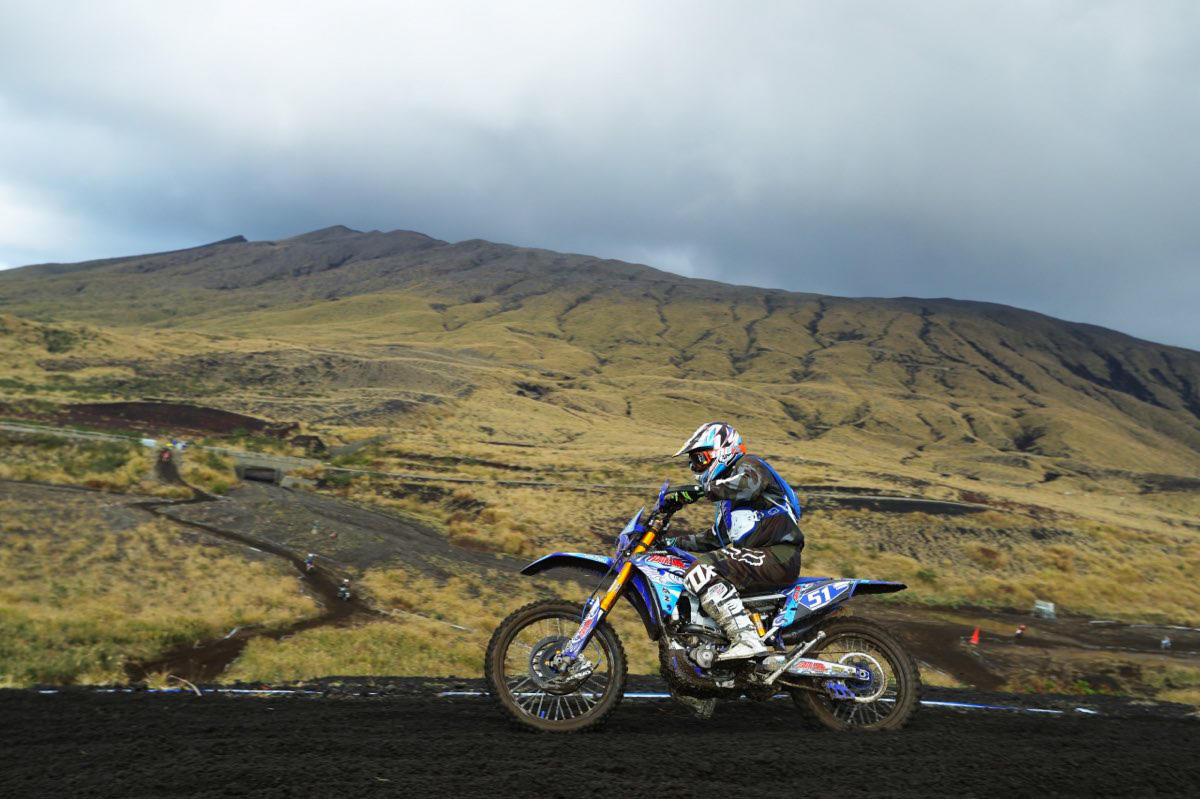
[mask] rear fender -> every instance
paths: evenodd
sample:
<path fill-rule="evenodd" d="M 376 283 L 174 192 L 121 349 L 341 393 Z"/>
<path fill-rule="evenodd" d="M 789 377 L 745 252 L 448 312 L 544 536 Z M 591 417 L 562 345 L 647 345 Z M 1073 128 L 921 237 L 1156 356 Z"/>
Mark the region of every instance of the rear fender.
<path fill-rule="evenodd" d="M 612 557 L 584 553 L 566 552 L 558 552 L 541 557 L 522 568 L 521 573 L 529 577 L 554 569 L 572 569 L 585 571 L 601 578 L 609 574 L 612 564 Z M 651 640 L 657 641 L 661 636 L 661 622 L 653 592 L 644 575 L 637 569 L 633 569 L 621 595 L 633 605 L 644 625 Z"/>
<path fill-rule="evenodd" d="M 815 616 L 823 616 L 836 607 L 858 594 L 889 593 L 906 589 L 907 585 L 897 582 L 848 578 L 842 579 L 823 577 L 805 577 L 798 580 L 790 590 L 783 607 L 773 620 L 772 624 L 782 630 L 796 624 L 800 624 Z"/>

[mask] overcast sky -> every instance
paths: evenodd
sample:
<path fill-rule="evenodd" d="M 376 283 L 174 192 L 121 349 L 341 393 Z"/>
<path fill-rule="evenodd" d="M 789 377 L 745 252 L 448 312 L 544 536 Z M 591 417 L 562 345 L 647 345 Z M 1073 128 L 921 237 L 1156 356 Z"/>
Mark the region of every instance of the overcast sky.
<path fill-rule="evenodd" d="M 189 246 L 237 234 L 271 240 L 338 223 L 361 229 L 411 229 L 451 241 L 474 238 L 620 258 L 691 276 L 838 295 L 950 297 L 998 302 L 1110 327 L 1152 340 L 1200 349 L 1200 2 L 966 2 L 514 2 L 81 2 L 0 0 L 0 267 L 81 260 Z"/>

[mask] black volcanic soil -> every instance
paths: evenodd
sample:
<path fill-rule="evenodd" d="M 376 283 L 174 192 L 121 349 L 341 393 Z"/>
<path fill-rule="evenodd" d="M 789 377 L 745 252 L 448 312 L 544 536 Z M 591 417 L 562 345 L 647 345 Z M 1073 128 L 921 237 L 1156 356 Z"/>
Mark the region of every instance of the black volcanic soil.
<path fill-rule="evenodd" d="M 285 489 L 265 483 L 245 481 L 219 501 L 164 507 L 164 514 L 177 521 L 202 524 L 288 549 L 296 553 L 314 551 L 328 563 L 337 563 L 343 571 L 363 569 L 389 562 L 416 563 L 433 575 L 443 576 L 446 563 L 469 564 L 474 567 L 518 570 L 526 562 L 510 556 L 477 551 L 455 546 L 443 535 L 419 523 L 321 495 Z"/>
<path fill-rule="evenodd" d="M 1153 795 L 1195 796 L 1200 789 L 1200 765 L 1194 757 L 1200 722 L 1175 715 L 1126 712 L 1116 703 L 1094 715 L 922 708 L 908 728 L 895 734 L 851 735 L 804 730 L 788 700 L 723 703 L 711 721 L 697 722 L 671 702 L 626 700 L 599 731 L 571 736 L 538 735 L 513 728 L 488 699 L 438 699 L 437 692 L 453 685 L 411 679 L 377 696 L 353 695 L 244 697 L 187 694 L 0 691 L 0 795 L 73 797 L 528 796 L 555 797 L 824 795 L 829 796 Z"/>
<path fill-rule="evenodd" d="M 60 417 L 63 422 L 124 430 L 154 431 L 169 430 L 179 433 L 203 434 L 208 433 L 228 433 L 239 430 L 249 433 L 286 433 L 296 426 L 276 424 L 253 417 L 209 407 L 180 403 L 144 401 L 131 402 L 81 403 L 66 406 Z"/>

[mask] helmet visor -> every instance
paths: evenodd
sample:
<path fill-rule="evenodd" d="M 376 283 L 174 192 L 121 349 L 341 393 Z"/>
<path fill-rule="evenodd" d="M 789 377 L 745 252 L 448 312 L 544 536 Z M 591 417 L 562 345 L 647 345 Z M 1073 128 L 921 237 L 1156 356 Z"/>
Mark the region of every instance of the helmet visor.
<path fill-rule="evenodd" d="M 691 450 L 688 454 L 690 469 L 695 473 L 700 473 L 706 470 L 714 461 L 712 449 Z"/>

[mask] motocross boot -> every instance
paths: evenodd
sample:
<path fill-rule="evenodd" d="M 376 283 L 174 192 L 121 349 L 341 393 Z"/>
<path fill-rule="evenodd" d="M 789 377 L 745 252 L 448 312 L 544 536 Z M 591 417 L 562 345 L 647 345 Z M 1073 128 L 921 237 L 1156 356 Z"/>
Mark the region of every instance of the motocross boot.
<path fill-rule="evenodd" d="M 720 581 L 709 587 L 701 598 L 701 607 L 719 624 L 731 643 L 728 649 L 716 657 L 716 661 L 744 659 L 766 654 L 769 650 L 762 642 L 736 590 L 728 582 Z"/>

